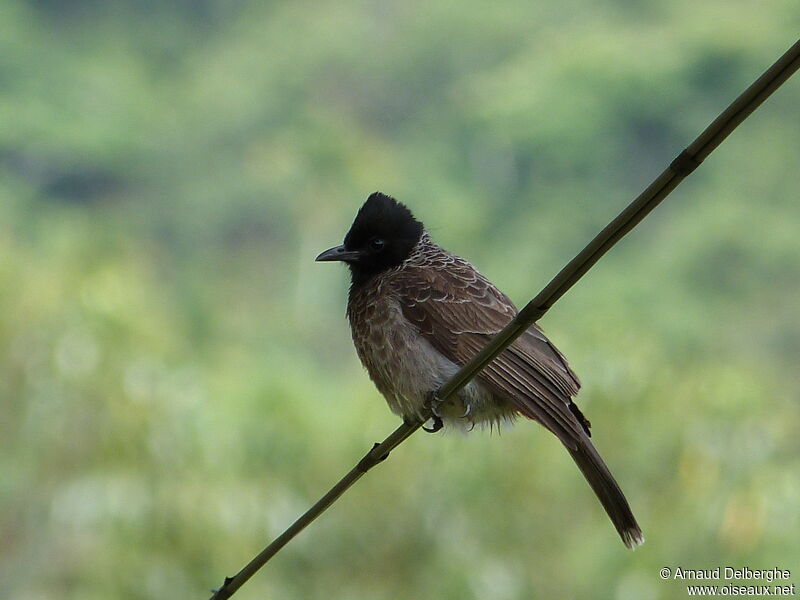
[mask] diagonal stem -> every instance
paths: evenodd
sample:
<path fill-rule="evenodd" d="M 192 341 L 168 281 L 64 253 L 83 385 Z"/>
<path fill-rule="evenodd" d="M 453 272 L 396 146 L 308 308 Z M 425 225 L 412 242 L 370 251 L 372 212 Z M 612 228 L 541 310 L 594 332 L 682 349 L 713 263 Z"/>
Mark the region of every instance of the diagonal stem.
<path fill-rule="evenodd" d="M 636 198 L 548 283 L 546 287 L 529 302 L 513 320 L 440 389 L 439 396 L 444 400 L 466 385 L 484 367 L 543 315 L 612 247 L 642 220 L 670 193 L 748 116 L 800 67 L 800 39 L 737 98 Z"/>
<path fill-rule="evenodd" d="M 370 469 L 387 458 L 391 451 L 421 427 L 422 422 L 404 422 L 382 442 L 373 446 L 358 463 L 321 498 L 288 528 L 276 538 L 244 567 L 235 577 L 226 578 L 222 587 L 215 591 L 212 600 L 227 599 L 291 540 L 319 516 Z"/>
<path fill-rule="evenodd" d="M 800 39 L 720 114 L 660 175 L 549 282 L 547 286 L 522 309 L 517 316 L 439 390 L 438 397 L 443 400 L 450 398 L 462 388 L 530 326 L 544 315 L 598 260 L 643 219 L 687 177 L 745 119 L 800 67 Z M 405 422 L 381 443 L 376 445 L 326 494 L 232 578 L 226 578 L 222 587 L 216 590 L 211 600 L 223 600 L 228 598 L 294 537 L 321 514 L 370 469 L 387 457 L 391 451 L 416 431 L 423 424 Z"/>

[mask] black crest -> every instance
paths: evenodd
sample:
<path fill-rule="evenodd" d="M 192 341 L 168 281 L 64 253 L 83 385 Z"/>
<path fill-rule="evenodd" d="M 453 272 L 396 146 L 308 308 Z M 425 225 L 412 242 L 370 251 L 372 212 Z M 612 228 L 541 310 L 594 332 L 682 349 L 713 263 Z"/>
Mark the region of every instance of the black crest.
<path fill-rule="evenodd" d="M 393 198 L 379 192 L 372 193 L 359 211 L 351 227 L 344 240 L 346 250 L 359 251 L 360 255 L 359 260 L 348 263 L 351 269 L 353 285 L 358 285 L 366 281 L 376 274 L 399 265 L 407 258 L 421 237 L 423 230 L 423 224 L 417 220 L 406 206 Z"/>

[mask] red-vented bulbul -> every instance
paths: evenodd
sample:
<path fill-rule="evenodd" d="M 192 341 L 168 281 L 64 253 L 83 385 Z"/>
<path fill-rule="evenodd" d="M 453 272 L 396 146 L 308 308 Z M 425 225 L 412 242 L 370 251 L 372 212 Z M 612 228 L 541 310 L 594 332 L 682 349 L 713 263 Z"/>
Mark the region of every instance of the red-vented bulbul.
<path fill-rule="evenodd" d="M 440 403 L 434 393 L 518 313 L 513 303 L 466 261 L 435 244 L 406 206 L 377 191 L 362 206 L 342 244 L 319 254 L 316 261 L 344 261 L 352 271 L 347 313 L 357 354 L 392 411 L 408 420 L 420 419 L 430 406 L 438 424 L 471 429 L 477 424 L 493 426 L 514 420 L 519 414 L 540 423 L 558 437 L 577 464 L 607 512 L 626 546 L 631 549 L 643 542 L 643 536 L 624 495 L 590 439 L 590 424 L 572 400 L 581 384 L 564 357 L 535 324 L 487 366 L 454 399 Z"/>

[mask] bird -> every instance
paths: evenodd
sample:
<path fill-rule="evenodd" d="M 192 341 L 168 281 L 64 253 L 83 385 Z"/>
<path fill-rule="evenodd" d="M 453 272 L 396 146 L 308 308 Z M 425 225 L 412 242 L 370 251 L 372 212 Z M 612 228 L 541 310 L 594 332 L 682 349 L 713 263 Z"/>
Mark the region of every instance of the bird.
<path fill-rule="evenodd" d="M 513 302 L 467 261 L 436 244 L 407 206 L 382 192 L 375 192 L 362 204 L 342 244 L 318 254 L 316 261 L 338 261 L 348 265 L 351 279 L 346 312 L 356 351 L 371 380 L 386 400 L 391 410 L 408 422 L 421 422 L 433 413 L 431 432 L 441 428 L 471 430 L 476 426 L 495 428 L 524 417 L 539 423 L 555 435 L 574 460 L 607 513 L 626 547 L 632 549 L 644 542 L 643 534 L 621 489 L 590 439 L 590 422 L 572 400 L 582 385 L 564 356 L 534 323 L 456 395 L 444 402 L 435 395 L 438 389 L 514 318 L 518 311 Z"/>

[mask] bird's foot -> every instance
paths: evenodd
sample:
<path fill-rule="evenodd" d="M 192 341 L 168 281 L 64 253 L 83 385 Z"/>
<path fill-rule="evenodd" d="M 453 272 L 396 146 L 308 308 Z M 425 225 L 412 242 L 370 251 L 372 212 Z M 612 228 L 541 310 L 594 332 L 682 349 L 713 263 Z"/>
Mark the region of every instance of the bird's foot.
<path fill-rule="evenodd" d="M 433 426 L 429 428 L 424 426 L 421 428 L 428 433 L 433 433 L 437 432 L 443 428 L 443 423 L 439 409 L 443 401 L 439 399 L 435 392 L 431 392 L 428 397 L 425 403 L 425 408 L 430 408 L 432 415 L 431 419 L 433 423 Z"/>
<path fill-rule="evenodd" d="M 423 424 L 422 428 L 425 432 L 430 433 L 435 433 L 439 431 L 443 428 L 443 423 L 440 417 L 434 415 L 431 419 L 433 423 L 432 427 L 425 427 Z"/>

